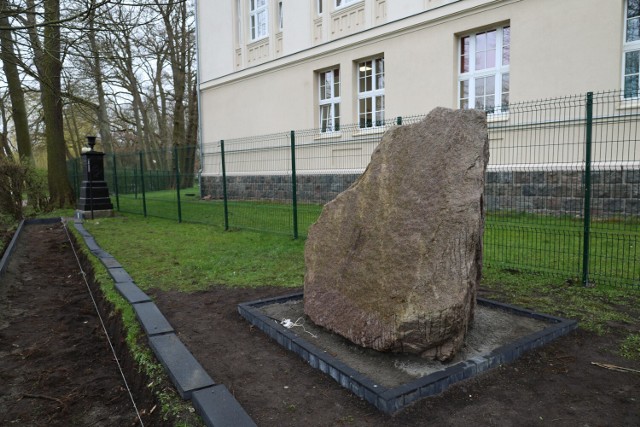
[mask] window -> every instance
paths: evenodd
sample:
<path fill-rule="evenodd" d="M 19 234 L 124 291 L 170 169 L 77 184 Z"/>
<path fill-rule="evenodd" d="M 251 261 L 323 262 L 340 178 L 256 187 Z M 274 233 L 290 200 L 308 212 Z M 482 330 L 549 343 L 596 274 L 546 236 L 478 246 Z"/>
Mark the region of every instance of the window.
<path fill-rule="evenodd" d="M 338 131 L 340 128 L 340 76 L 339 67 L 331 70 L 325 71 L 319 73 L 319 102 L 320 122 L 321 132 L 327 132 Z"/>
<path fill-rule="evenodd" d="M 283 3 L 284 2 L 280 1 L 278 3 L 278 26 L 279 30 L 282 30 L 283 28 Z"/>
<path fill-rule="evenodd" d="M 359 128 L 367 128 L 380 126 L 384 125 L 384 105 L 385 101 L 384 92 L 384 58 L 378 58 L 358 63 L 358 104 Z"/>
<path fill-rule="evenodd" d="M 459 48 L 459 79 L 458 90 L 459 108 L 481 109 L 491 113 L 507 111 L 509 102 L 509 83 L 510 77 L 509 73 L 510 55 L 510 27 L 506 26 L 461 37 Z"/>
<path fill-rule="evenodd" d="M 317 9 L 316 8 L 318 16 L 319 15 L 322 15 L 323 11 L 323 1 L 325 0 L 318 0 L 316 1 Z"/>
<path fill-rule="evenodd" d="M 239 45 L 242 43 L 242 25 L 241 20 L 242 22 L 241 4 L 241 0 L 236 0 L 236 35 L 235 33 L 236 39 L 236 44 Z"/>
<path fill-rule="evenodd" d="M 624 98 L 640 98 L 640 0 L 627 0 L 626 4 L 625 35 L 623 47 L 624 62 L 623 71 L 623 78 Z"/>
<path fill-rule="evenodd" d="M 360 0 L 335 0 L 336 8 L 345 6 L 349 4 L 353 3 Z"/>
<path fill-rule="evenodd" d="M 250 18 L 251 40 L 256 40 L 268 36 L 268 11 L 267 0 L 250 0 Z"/>

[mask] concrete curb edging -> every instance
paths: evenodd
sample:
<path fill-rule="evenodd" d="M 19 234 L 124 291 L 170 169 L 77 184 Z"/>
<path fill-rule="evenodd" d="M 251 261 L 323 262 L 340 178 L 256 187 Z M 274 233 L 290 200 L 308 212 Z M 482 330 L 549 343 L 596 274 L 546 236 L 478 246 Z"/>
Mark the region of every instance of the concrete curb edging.
<path fill-rule="evenodd" d="M 24 225 L 25 221 L 21 220 L 11 240 L 6 249 L 4 254 L 0 260 L 0 276 L 2 276 L 8 264 L 11 255 L 15 249 L 16 243 Z"/>
<path fill-rule="evenodd" d="M 116 259 L 101 248 L 90 233 L 83 227 L 81 219 L 75 218 L 73 222 L 75 228 L 83 238 L 88 248 L 103 264 L 114 281 L 116 290 L 131 304 L 136 316 L 147 336 L 150 347 L 164 368 L 182 398 L 191 401 L 196 411 L 208 427 L 252 427 L 257 426 L 224 385 L 216 384 L 179 338 L 170 324 L 149 296 L 137 287 L 133 280 Z"/>

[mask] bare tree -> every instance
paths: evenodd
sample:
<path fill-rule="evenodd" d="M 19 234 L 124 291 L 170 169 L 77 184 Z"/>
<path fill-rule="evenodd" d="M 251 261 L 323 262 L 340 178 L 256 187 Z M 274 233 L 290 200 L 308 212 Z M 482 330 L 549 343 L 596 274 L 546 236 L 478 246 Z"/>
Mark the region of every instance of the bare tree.
<path fill-rule="evenodd" d="M 139 27 L 144 19 L 146 10 L 142 9 L 137 10 L 121 7 L 115 9 L 109 17 L 108 25 L 111 29 L 109 36 L 105 43 L 109 52 L 107 56 L 111 58 L 109 63 L 116 71 L 112 76 L 114 84 L 126 89 L 127 93 L 120 100 L 130 99 L 132 117 L 132 123 L 140 142 L 139 150 L 152 150 L 154 146 L 152 137 L 153 129 L 142 94 L 142 84 L 137 73 L 138 62 L 143 55 L 138 55 L 136 51 L 142 36 L 139 31 Z"/>
<path fill-rule="evenodd" d="M 195 148 L 187 138 L 185 95 L 190 95 L 188 84 L 188 69 L 191 58 L 191 40 L 195 31 L 190 22 L 190 14 L 186 2 L 178 0 L 166 0 L 162 2 L 154 0 L 157 8 L 161 15 L 164 23 L 172 74 L 174 101 L 172 141 L 178 156 L 178 164 L 182 177 L 181 187 L 188 187 L 192 185 L 193 181 L 195 158 Z"/>
<path fill-rule="evenodd" d="M 15 52 L 14 41 L 10 25 L 9 18 L 11 11 L 7 0 L 0 0 L 0 56 L 5 74 L 11 102 L 12 110 L 12 116 L 18 149 L 18 153 L 21 160 L 32 162 L 31 141 L 29 133 L 29 127 L 23 89 L 18 68 L 18 59 Z"/>
<path fill-rule="evenodd" d="M 0 159 L 5 158 L 13 158 L 13 155 L 11 147 L 9 143 L 9 116 L 6 108 L 5 107 L 8 96 L 7 92 L 2 94 L 0 97 L 0 117 L 2 125 L 2 129 L 0 131 Z"/>
<path fill-rule="evenodd" d="M 192 185 L 197 137 L 197 91 L 195 83 L 194 19 L 189 0 L 160 0 L 142 3 L 105 0 L 0 0 L 0 50 L 7 79 L 17 77 L 9 86 L 13 111 L 4 115 L 14 121 L 21 114 L 19 98 L 22 89 L 26 133 L 30 140 L 27 144 L 38 164 L 43 157 L 43 145 L 46 140 L 47 165 L 52 202 L 58 206 L 71 204 L 73 195 L 67 179 L 65 160 L 78 156 L 85 133 L 98 131 L 103 148 L 108 153 L 121 151 L 156 151 L 155 157 L 147 156 L 147 168 L 172 169 L 172 147 L 179 153 L 178 160 L 180 171 L 185 178 L 181 185 Z M 18 133 L 18 122 L 12 130 Z"/>
<path fill-rule="evenodd" d="M 60 26 L 54 23 L 60 22 L 60 0 L 43 0 L 44 11 L 43 16 L 44 21 L 52 24 L 44 26 L 41 43 L 37 34 L 32 37 L 39 40 L 33 47 L 34 51 L 39 50 L 35 55 L 35 60 L 40 82 L 41 96 L 46 133 L 47 161 L 47 171 L 50 200 L 53 206 L 62 208 L 73 206 L 75 198 L 73 191 L 68 179 L 66 164 L 66 156 L 67 150 L 64 136 L 63 119 L 63 111 L 61 79 L 62 70 Z M 36 11 L 32 0 L 28 1 L 31 10 Z"/>
<path fill-rule="evenodd" d="M 88 38 L 91 55 L 91 75 L 94 79 L 98 102 L 98 107 L 97 112 L 100 136 L 104 149 L 106 153 L 113 153 L 112 137 L 110 127 L 111 123 L 109 118 L 103 79 L 101 52 L 100 52 L 96 38 L 96 30 L 95 26 L 96 14 L 96 0 L 91 0 L 91 9 L 88 19 L 89 25 Z"/>

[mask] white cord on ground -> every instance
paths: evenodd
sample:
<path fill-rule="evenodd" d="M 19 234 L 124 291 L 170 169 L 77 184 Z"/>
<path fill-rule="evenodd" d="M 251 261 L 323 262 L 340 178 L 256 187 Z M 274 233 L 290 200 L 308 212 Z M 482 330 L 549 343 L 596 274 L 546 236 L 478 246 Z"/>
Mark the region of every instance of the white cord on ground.
<path fill-rule="evenodd" d="M 136 404 L 131 390 L 128 384 L 115 349 L 111 341 L 107 330 L 101 315 L 92 291 L 86 277 L 86 274 L 82 267 L 81 263 L 70 236 L 64 220 L 61 221 L 79 267 L 95 309 L 112 353 L 117 365 L 135 411 L 140 423 L 140 425 L 144 427 L 144 424 Z"/>
<path fill-rule="evenodd" d="M 303 319 L 304 318 L 300 317 L 294 322 L 291 321 L 291 319 L 284 319 L 279 323 L 283 326 L 288 329 L 290 329 L 294 327 L 300 327 L 304 330 L 303 331 L 309 334 L 314 338 L 317 338 L 317 336 L 310 332 L 305 329 Z"/>

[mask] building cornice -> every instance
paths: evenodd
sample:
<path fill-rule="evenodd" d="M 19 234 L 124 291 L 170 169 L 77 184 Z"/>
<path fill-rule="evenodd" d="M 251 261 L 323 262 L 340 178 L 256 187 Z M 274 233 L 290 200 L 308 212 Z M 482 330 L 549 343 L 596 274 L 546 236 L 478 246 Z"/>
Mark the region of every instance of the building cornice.
<path fill-rule="evenodd" d="M 265 73 L 270 73 L 295 66 L 301 63 L 330 56 L 340 51 L 351 50 L 375 43 L 384 40 L 390 39 L 467 16 L 517 3 L 525 0 L 459 0 L 406 17 L 396 20 L 309 48 L 219 77 L 202 82 L 199 87 L 202 91 L 254 78 Z"/>

